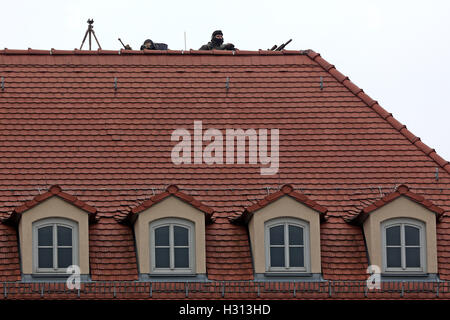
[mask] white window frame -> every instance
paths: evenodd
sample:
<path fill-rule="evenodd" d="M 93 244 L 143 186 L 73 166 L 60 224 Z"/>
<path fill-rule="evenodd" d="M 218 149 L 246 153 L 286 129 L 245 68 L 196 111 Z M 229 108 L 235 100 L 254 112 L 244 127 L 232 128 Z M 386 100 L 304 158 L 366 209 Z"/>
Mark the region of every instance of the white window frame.
<path fill-rule="evenodd" d="M 302 220 L 294 218 L 278 218 L 265 222 L 265 243 L 266 271 L 276 273 L 310 273 L 310 240 L 309 222 Z M 288 227 L 290 225 L 303 228 L 304 267 L 289 267 L 289 247 L 288 236 L 289 238 Z M 270 262 L 270 228 L 279 225 L 284 225 L 284 229 L 285 267 L 271 267 Z"/>
<path fill-rule="evenodd" d="M 149 227 L 150 229 L 150 257 L 151 273 L 158 274 L 194 274 L 196 269 L 195 268 L 196 255 L 195 250 L 195 227 L 194 223 L 188 220 L 176 218 L 164 218 L 166 219 L 161 219 L 151 222 Z M 175 268 L 174 265 L 175 258 L 174 249 L 174 226 L 179 226 L 188 229 L 189 268 Z M 156 268 L 155 249 L 155 229 L 164 226 L 169 226 L 169 251 L 170 253 L 169 258 L 170 268 Z"/>
<path fill-rule="evenodd" d="M 47 218 L 33 222 L 32 228 L 33 236 L 32 235 L 33 243 L 33 267 L 34 273 L 41 274 L 66 274 L 66 268 L 55 268 L 58 260 L 58 252 L 57 237 L 57 227 L 60 226 L 72 229 L 72 265 L 79 265 L 79 247 L 78 243 L 79 239 L 78 226 L 78 222 L 63 218 Z M 53 256 L 53 268 L 39 268 L 38 261 L 38 229 L 43 228 L 41 227 L 53 226 L 53 242 L 52 246 Z"/>
<path fill-rule="evenodd" d="M 427 260 L 426 225 L 424 222 L 415 219 L 407 218 L 399 218 L 395 219 L 391 219 L 381 222 L 382 242 L 382 250 L 383 268 L 383 272 L 390 273 L 426 273 Z M 404 234 L 405 226 L 409 226 L 414 227 L 419 229 L 420 239 L 420 267 L 418 268 L 406 267 L 405 232 Z M 398 268 L 387 267 L 387 259 L 386 236 L 386 229 L 395 226 L 400 226 L 401 254 L 401 261 L 402 267 Z"/>

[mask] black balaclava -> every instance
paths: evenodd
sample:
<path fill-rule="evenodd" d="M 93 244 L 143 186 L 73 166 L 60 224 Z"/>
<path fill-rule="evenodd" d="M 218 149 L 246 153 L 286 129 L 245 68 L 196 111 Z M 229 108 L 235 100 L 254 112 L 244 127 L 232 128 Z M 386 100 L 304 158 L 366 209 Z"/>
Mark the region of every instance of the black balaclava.
<path fill-rule="evenodd" d="M 149 42 L 150 44 L 150 48 L 149 48 L 150 50 L 154 49 L 154 44 L 152 40 L 150 39 L 146 39 L 143 44 L 142 46 L 141 44 L 141 50 L 148 49 L 145 46 L 145 44 Z"/>
<path fill-rule="evenodd" d="M 223 36 L 223 34 L 221 30 L 217 30 L 213 32 L 211 39 L 212 44 L 216 47 L 218 47 L 223 44 L 223 37 L 222 39 L 218 39 L 214 37 L 219 34 Z"/>

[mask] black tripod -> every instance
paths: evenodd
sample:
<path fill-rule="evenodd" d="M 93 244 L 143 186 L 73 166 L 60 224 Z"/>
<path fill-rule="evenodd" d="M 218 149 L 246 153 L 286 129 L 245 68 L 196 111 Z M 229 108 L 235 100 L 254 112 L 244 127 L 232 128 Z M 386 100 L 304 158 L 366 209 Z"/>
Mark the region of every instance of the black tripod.
<path fill-rule="evenodd" d="M 93 35 L 96 41 L 99 48 L 100 49 L 102 49 L 97 38 L 93 29 L 93 25 L 92 25 L 94 21 L 93 19 L 88 19 L 87 24 L 88 22 L 88 28 L 83 39 L 80 49 L 81 50 L 83 46 L 86 39 L 87 35 L 89 35 L 89 50 L 91 50 L 91 34 Z"/>

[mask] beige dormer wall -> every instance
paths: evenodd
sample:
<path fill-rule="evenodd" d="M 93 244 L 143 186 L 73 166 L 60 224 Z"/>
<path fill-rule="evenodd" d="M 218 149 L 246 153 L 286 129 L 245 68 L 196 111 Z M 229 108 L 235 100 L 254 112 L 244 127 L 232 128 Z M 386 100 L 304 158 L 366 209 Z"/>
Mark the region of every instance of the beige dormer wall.
<path fill-rule="evenodd" d="M 134 228 L 138 258 L 139 272 L 142 274 L 150 274 L 150 223 L 157 220 L 165 218 L 176 218 L 188 220 L 194 224 L 195 234 L 195 270 L 197 274 L 206 274 L 206 261 L 205 228 L 205 214 L 201 211 L 175 197 L 172 196 L 167 198 L 147 209 L 139 213 L 137 219 L 134 224 Z"/>
<path fill-rule="evenodd" d="M 277 218 L 295 218 L 303 220 L 309 223 L 310 247 L 310 273 L 321 273 L 321 259 L 320 232 L 320 217 L 319 213 L 305 205 L 295 200 L 288 196 L 284 196 L 254 213 L 248 225 L 255 271 L 255 273 L 261 274 L 266 272 L 265 241 L 265 222 Z"/>
<path fill-rule="evenodd" d="M 382 235 L 381 224 L 387 220 L 397 218 L 409 218 L 418 220 L 425 223 L 426 241 L 426 273 L 438 273 L 437 254 L 436 229 L 436 218 L 435 213 L 427 209 L 421 205 L 407 198 L 402 196 L 370 213 L 363 225 L 365 237 L 371 265 L 377 265 L 382 269 L 383 264 L 382 257 Z"/>
<path fill-rule="evenodd" d="M 88 213 L 65 201 L 56 196 L 50 198 L 30 209 L 22 213 L 21 219 L 19 223 L 20 252 L 23 274 L 33 274 L 33 236 L 32 227 L 33 223 L 39 220 L 49 218 L 64 218 L 72 220 L 78 223 L 78 229 L 79 233 L 78 238 L 78 258 L 81 274 L 89 275 L 89 224 Z"/>

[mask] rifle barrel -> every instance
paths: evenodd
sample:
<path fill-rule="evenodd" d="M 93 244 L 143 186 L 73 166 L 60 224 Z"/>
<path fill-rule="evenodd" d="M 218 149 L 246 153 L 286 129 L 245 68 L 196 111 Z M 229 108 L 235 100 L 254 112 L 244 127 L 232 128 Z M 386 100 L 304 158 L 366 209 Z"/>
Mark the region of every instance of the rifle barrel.
<path fill-rule="evenodd" d="M 118 39 L 124 48 L 126 49 L 126 47 L 120 38 L 118 38 Z"/>
<path fill-rule="evenodd" d="M 289 40 L 285 43 L 284 43 L 277 48 L 276 51 L 280 51 L 286 47 L 292 40 L 291 38 L 290 40 Z"/>

